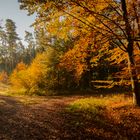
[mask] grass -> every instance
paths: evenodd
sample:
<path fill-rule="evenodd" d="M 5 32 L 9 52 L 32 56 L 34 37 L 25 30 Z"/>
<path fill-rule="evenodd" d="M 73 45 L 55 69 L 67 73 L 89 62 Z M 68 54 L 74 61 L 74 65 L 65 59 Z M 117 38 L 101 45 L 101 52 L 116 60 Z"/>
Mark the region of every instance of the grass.
<path fill-rule="evenodd" d="M 140 110 L 138 107 L 134 107 L 132 101 L 132 97 L 129 96 L 124 94 L 120 94 L 116 95 L 107 95 L 104 97 L 100 96 L 94 96 L 76 100 L 68 105 L 68 112 L 71 116 L 75 116 L 68 122 L 78 122 L 79 126 L 79 128 L 84 128 L 84 130 L 88 133 L 96 135 L 103 138 L 104 139 L 134 139 L 139 139 L 140 137 Z M 83 122 L 83 124 L 80 123 Z"/>
<path fill-rule="evenodd" d="M 101 110 L 108 109 L 114 106 L 117 106 L 117 104 L 122 105 L 120 106 L 132 105 L 132 103 L 130 97 L 127 97 L 124 95 L 119 94 L 121 95 L 110 95 L 103 97 L 102 96 L 96 97 L 90 97 L 82 99 L 79 99 L 70 104 L 68 109 L 71 111 L 79 111 L 90 112 L 94 114 L 96 114 L 100 113 Z"/>
<path fill-rule="evenodd" d="M 29 105 L 38 104 L 42 102 L 48 100 L 45 98 L 40 96 L 27 94 L 26 91 L 27 90 L 23 88 L 21 89 L 16 89 L 12 88 L 9 86 L 2 83 L 0 83 L 0 95 L 9 97 L 13 97 L 15 99 L 19 102 L 25 105 Z M 6 104 L 4 100 L 1 99 L 0 101 L 0 105 Z"/>
<path fill-rule="evenodd" d="M 39 104 L 44 101 L 47 101 L 47 99 L 39 97 L 37 97 L 33 96 L 35 97 L 23 96 L 17 99 L 23 104 L 26 105 L 30 105 Z"/>
<path fill-rule="evenodd" d="M 65 131 L 72 136 L 75 136 L 77 139 L 79 135 L 81 139 L 92 138 L 96 136 L 102 139 L 112 139 L 110 140 L 117 139 L 140 139 L 140 109 L 133 107 L 132 101 L 132 97 L 127 94 L 119 94 L 115 92 L 117 94 L 110 94 L 110 91 L 108 94 L 99 91 L 91 95 L 91 94 L 83 96 L 64 96 L 69 99 L 66 99 L 61 96 L 56 98 L 52 97 L 38 96 L 33 96 L 16 94 L 12 94 L 8 92 L 6 94 L 14 97 L 8 97 L 2 96 L 0 102 L 1 110 L 5 109 L 7 113 L 7 110 L 12 113 L 11 109 L 17 108 L 20 104 L 24 105 L 19 107 L 28 110 L 28 106 L 36 110 L 33 113 L 33 117 L 35 112 L 38 114 L 34 121 L 40 122 L 39 115 L 43 120 L 43 121 L 47 122 L 45 128 L 48 124 L 51 119 L 51 130 L 54 124 L 53 125 L 52 121 L 57 122 L 61 122 L 61 118 L 64 125 L 59 126 L 62 131 L 62 126 L 64 127 L 63 133 Z M 9 103 L 14 105 L 10 109 L 8 108 L 12 106 L 6 106 L 10 100 L 14 101 Z M 27 115 L 29 114 L 29 119 L 32 112 L 28 112 Z M 47 117 L 49 121 L 46 121 L 45 121 Z M 1 115 L 4 112 L 0 111 Z M 26 120 L 22 120 L 23 123 Z M 37 107 L 39 103 L 39 108 Z M 16 102 L 16 104 L 13 103 Z"/>

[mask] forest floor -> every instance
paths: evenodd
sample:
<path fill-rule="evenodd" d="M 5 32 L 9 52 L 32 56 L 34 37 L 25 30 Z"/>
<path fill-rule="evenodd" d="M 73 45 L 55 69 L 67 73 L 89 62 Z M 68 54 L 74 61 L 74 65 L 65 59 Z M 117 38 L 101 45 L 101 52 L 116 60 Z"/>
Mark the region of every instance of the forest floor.
<path fill-rule="evenodd" d="M 85 96 L 52 96 L 48 97 L 26 96 L 12 96 L 4 95 L 4 92 L 1 92 L 0 99 L 0 140 L 72 140 L 107 140 L 140 140 L 140 109 L 132 106 L 131 98 L 124 95 L 113 96 L 113 95 L 104 97 L 95 95 Z"/>

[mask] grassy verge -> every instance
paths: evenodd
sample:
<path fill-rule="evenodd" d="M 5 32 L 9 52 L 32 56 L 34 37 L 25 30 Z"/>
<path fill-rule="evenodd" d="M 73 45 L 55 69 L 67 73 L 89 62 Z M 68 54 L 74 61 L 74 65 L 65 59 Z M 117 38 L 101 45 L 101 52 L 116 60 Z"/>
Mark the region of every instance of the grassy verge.
<path fill-rule="evenodd" d="M 82 99 L 79 99 L 70 104 L 68 108 L 70 112 L 71 111 L 78 111 L 89 112 L 95 114 L 101 113 L 99 112 L 105 109 L 109 109 L 118 105 L 121 106 L 132 105 L 132 101 L 131 101 L 130 97 L 126 97 L 125 95 L 107 95 L 109 96 L 101 97 L 90 97 Z"/>
<path fill-rule="evenodd" d="M 78 129 L 83 129 L 83 132 L 86 132 L 88 136 L 89 135 L 98 136 L 102 138 L 103 139 L 127 139 L 131 138 L 138 139 L 140 135 L 139 131 L 140 129 L 140 112 L 139 108 L 135 108 L 133 105 L 131 96 L 128 96 L 120 94 L 121 95 L 108 95 L 104 97 L 98 97 L 100 96 L 89 97 L 81 99 L 76 100 L 70 104 L 69 104 L 67 112 L 72 116 L 68 121 L 69 123 L 70 121 L 71 126 L 75 126 Z"/>

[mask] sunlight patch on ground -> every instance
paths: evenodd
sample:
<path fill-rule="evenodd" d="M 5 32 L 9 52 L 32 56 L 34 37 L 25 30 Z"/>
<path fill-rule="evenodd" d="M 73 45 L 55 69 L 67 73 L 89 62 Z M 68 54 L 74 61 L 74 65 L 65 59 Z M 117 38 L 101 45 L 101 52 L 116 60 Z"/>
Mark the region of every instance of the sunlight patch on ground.
<path fill-rule="evenodd" d="M 1 99 L 0 100 L 0 105 L 5 105 L 6 103 L 6 101 Z"/>
<path fill-rule="evenodd" d="M 94 114 L 98 113 L 99 110 L 104 109 L 109 109 L 114 108 L 121 107 L 129 105 L 132 105 L 132 101 L 130 97 L 125 97 L 125 95 L 108 95 L 110 96 L 102 97 L 92 97 L 81 99 L 79 99 L 75 101 L 69 105 L 69 109 L 72 111 L 80 110 L 81 111 L 86 111 L 96 113 Z"/>

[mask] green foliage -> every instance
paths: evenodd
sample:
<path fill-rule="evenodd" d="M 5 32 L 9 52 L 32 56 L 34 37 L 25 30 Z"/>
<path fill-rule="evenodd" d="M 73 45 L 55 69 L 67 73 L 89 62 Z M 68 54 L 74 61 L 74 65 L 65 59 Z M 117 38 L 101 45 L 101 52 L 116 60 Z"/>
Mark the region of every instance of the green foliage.
<path fill-rule="evenodd" d="M 77 100 L 71 104 L 69 109 L 72 111 L 76 111 L 77 110 L 86 112 L 90 112 L 94 114 L 97 114 L 100 108 L 101 109 L 102 109 L 106 107 L 106 100 L 105 99 L 91 98 L 87 98 L 85 99 L 81 99 Z"/>
<path fill-rule="evenodd" d="M 5 71 L 9 74 L 11 73 L 16 66 L 16 65 L 22 61 L 27 64 L 30 64 L 33 58 L 35 57 L 36 53 L 35 41 L 33 35 L 31 33 L 26 31 L 25 39 L 27 46 L 26 44 L 26 48 L 23 44 L 21 40 L 18 36 L 18 33 L 16 31 L 16 24 L 13 20 L 9 19 L 6 19 L 4 26 L 0 26 L 0 71 Z"/>

